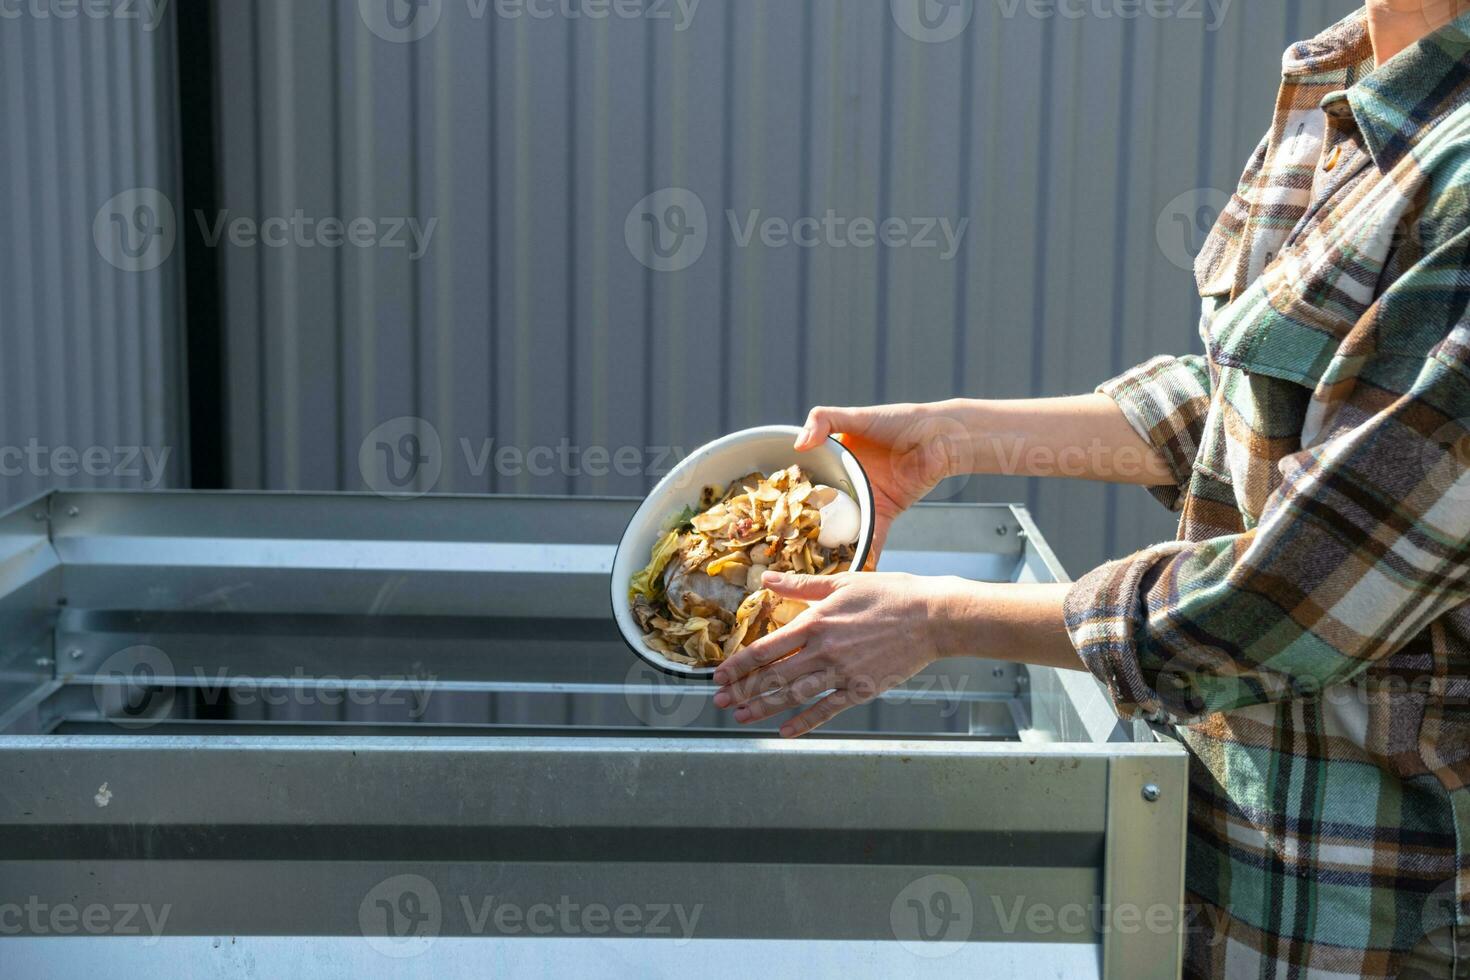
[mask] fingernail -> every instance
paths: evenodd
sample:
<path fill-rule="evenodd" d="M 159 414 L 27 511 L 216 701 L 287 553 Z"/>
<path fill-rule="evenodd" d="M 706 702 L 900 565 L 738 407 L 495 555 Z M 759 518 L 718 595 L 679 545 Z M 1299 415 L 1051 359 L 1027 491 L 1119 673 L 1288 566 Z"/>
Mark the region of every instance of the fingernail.
<path fill-rule="evenodd" d="M 785 574 L 778 572 L 768 571 L 763 573 L 762 584 L 769 586 L 779 586 L 785 583 Z"/>
<path fill-rule="evenodd" d="M 723 671 L 717 671 L 713 676 L 714 681 L 718 684 L 722 686 L 726 685 L 729 680 L 728 674 Z"/>
<path fill-rule="evenodd" d="M 794 727 L 790 725 L 783 725 L 779 731 L 780 736 L 784 738 L 791 738 L 797 733 Z"/>
<path fill-rule="evenodd" d="M 721 708 L 728 707 L 732 701 L 731 695 L 724 691 L 720 691 L 714 697 L 713 701 L 716 707 Z"/>
<path fill-rule="evenodd" d="M 745 722 L 749 720 L 751 710 L 743 705 L 735 710 L 734 716 L 738 722 Z"/>

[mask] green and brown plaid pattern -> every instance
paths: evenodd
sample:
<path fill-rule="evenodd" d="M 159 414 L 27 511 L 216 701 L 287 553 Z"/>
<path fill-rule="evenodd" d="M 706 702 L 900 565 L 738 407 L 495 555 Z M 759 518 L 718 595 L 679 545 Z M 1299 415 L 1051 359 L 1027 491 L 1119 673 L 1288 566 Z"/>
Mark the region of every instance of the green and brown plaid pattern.
<path fill-rule="evenodd" d="M 1192 755 L 1185 974 L 1212 977 L 1392 977 L 1412 950 L 1450 969 L 1470 970 L 1470 477 L 1470 46 L 1468 15 L 1375 70 L 1361 12 L 1287 52 L 1274 121 L 1196 263 L 1206 355 L 1157 358 L 1100 386 L 1170 463 L 1178 484 L 1155 493 L 1181 515 L 1178 539 L 1104 566 L 1077 581 L 1066 601 L 1067 626 L 1088 667 L 1106 685 L 1122 714 L 1175 725 Z"/>

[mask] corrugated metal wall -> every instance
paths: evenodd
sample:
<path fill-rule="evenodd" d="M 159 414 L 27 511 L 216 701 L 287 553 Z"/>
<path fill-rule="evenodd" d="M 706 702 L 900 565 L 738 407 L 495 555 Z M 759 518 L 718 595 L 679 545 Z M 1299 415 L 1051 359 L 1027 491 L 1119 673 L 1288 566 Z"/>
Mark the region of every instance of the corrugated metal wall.
<path fill-rule="evenodd" d="M 1268 120 L 1283 46 L 1349 12 L 1352 0 L 1275 3 L 1184 0 L 1145 7 L 1164 16 L 1103 16 L 1139 6 L 988 1 L 950 8 L 924 0 L 720 0 L 605 4 L 528 0 L 217 1 L 223 117 L 222 203 L 233 218 L 361 219 L 360 245 L 224 244 L 230 481 L 240 487 L 360 489 L 371 484 L 377 451 L 429 464 L 401 471 L 433 491 L 638 494 L 661 464 L 661 446 L 688 449 L 731 428 L 801 418 L 809 404 L 1077 392 L 1155 352 L 1196 350 L 1196 303 L 1187 269 L 1207 188 L 1229 189 Z M 1072 570 L 1171 533 L 1173 520 L 1140 491 L 1069 483 L 981 479 L 962 489 L 968 497 L 1027 500 Z M 956 256 L 937 248 L 741 243 L 748 219 L 821 217 L 970 220 Z M 635 203 L 670 186 L 693 194 L 655 199 L 654 216 L 703 228 L 704 250 L 688 269 L 657 271 Z M 421 257 L 381 243 L 405 217 L 432 229 Z M 928 25 L 941 35 L 973 8 L 973 20 L 950 41 L 924 42 Z"/>
<path fill-rule="evenodd" d="M 155 2 L 83 5 L 6 4 L 0 19 L 0 73 L 7 97 L 0 104 L 0 162 L 6 186 L 0 190 L 0 227 L 5 229 L 0 267 L 0 508 L 53 486 L 175 486 L 187 472 L 180 333 L 182 257 L 173 247 L 177 172 L 173 15 Z"/>

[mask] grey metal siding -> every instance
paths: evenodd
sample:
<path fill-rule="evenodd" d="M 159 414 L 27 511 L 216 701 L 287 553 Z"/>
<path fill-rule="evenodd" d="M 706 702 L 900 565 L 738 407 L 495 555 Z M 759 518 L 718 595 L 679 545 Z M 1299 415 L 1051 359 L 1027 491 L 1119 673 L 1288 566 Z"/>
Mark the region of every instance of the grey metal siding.
<path fill-rule="evenodd" d="M 402 415 L 423 419 L 439 437 L 439 462 L 416 485 L 439 492 L 640 493 L 658 474 L 606 472 L 575 453 L 533 470 L 497 449 L 634 448 L 645 469 L 658 468 L 662 446 L 685 451 L 733 427 L 799 419 L 809 404 L 1077 392 L 1153 353 L 1197 350 L 1195 294 L 1180 252 L 1198 241 L 1160 244 L 1159 230 L 1197 240 L 1198 230 L 1169 219 L 1170 204 L 1192 189 L 1229 189 L 1268 120 L 1283 46 L 1349 12 L 1353 1 L 1164 5 L 1164 17 L 1032 16 L 1033 5 L 980 0 L 965 31 L 945 43 L 920 43 L 898 26 L 907 0 L 702 0 L 682 31 L 678 4 L 658 4 L 673 17 L 531 18 L 526 6 L 444 0 L 426 37 L 401 43 L 368 28 L 374 3 L 219 0 L 224 205 L 236 216 L 292 215 L 438 220 L 425 256 L 414 262 L 403 248 L 225 246 L 230 480 L 243 488 L 365 489 L 358 453 L 370 431 Z M 1025 501 L 1073 570 L 1172 533 L 1172 519 L 1140 491 L 1070 482 L 981 478 L 946 493 Z M 741 246 L 725 214 L 760 216 L 971 219 L 957 256 L 946 262 L 934 248 Z M 708 242 L 698 262 L 677 273 L 646 269 L 624 242 L 624 220 L 641 197 L 670 186 L 690 189 L 706 207 Z"/>
<path fill-rule="evenodd" d="M 7 96 L 0 104 L 0 160 L 7 184 L 0 192 L 0 226 L 6 231 L 0 268 L 0 508 L 54 486 L 93 487 L 176 485 L 186 471 L 181 362 L 181 255 L 158 242 L 156 254 L 143 250 L 138 265 L 162 264 L 136 270 L 93 230 L 100 220 L 103 236 L 112 233 L 110 218 L 131 219 L 133 207 L 109 204 L 118 194 L 143 188 L 145 197 L 127 198 L 130 203 L 177 199 L 173 20 L 170 8 L 155 22 L 145 4 L 117 4 L 103 17 L 90 17 L 64 5 L 9 5 L 0 25 L 0 73 Z M 170 221 L 161 207 L 146 213 Z"/>

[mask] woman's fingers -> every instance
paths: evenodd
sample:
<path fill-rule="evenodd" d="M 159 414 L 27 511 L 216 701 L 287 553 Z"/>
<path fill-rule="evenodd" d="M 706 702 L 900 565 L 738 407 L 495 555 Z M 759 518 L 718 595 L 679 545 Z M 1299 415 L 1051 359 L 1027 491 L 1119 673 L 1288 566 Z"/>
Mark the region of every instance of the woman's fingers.
<path fill-rule="evenodd" d="M 805 613 L 786 626 L 753 642 L 735 653 L 717 667 L 714 677 L 716 683 L 726 687 L 757 670 L 790 655 L 805 646 L 809 635 L 809 622 Z"/>
<path fill-rule="evenodd" d="M 788 656 L 805 646 L 812 638 L 816 620 L 810 610 L 805 610 L 787 625 L 750 643 L 719 665 L 714 675 L 716 683 L 727 686 L 753 672 Z M 847 574 L 820 576 L 766 572 L 761 584 L 780 597 L 809 602 L 815 602 L 827 598 L 846 584 Z"/>
<path fill-rule="evenodd" d="M 864 700 L 851 692 L 844 690 L 835 690 L 816 704 L 789 720 L 781 726 L 779 733 L 783 738 L 794 738 L 808 733 L 826 723 L 843 711 L 860 703 Z"/>
<path fill-rule="evenodd" d="M 845 582 L 844 577 L 840 574 L 822 576 L 775 572 L 766 572 L 762 577 L 762 585 L 781 597 L 811 602 L 826 598 L 843 586 Z"/>
<path fill-rule="evenodd" d="M 808 702 L 824 692 L 834 689 L 838 681 L 835 671 L 828 669 L 804 674 L 787 683 L 783 682 L 762 696 L 756 697 L 736 708 L 734 715 L 737 722 L 746 724 L 759 721 Z"/>
<path fill-rule="evenodd" d="M 716 692 L 714 699 L 715 706 L 722 708 L 738 705 L 782 691 L 802 676 L 823 669 L 818 659 L 809 651 L 804 650 L 762 669 L 757 670 Z"/>
<path fill-rule="evenodd" d="M 861 434 L 866 431 L 870 423 L 871 409 L 839 408 L 820 406 L 810 410 L 808 417 L 794 445 L 796 451 L 806 451 L 818 445 L 826 438 L 839 433 Z"/>

